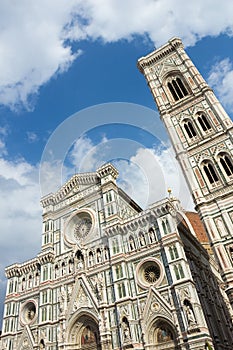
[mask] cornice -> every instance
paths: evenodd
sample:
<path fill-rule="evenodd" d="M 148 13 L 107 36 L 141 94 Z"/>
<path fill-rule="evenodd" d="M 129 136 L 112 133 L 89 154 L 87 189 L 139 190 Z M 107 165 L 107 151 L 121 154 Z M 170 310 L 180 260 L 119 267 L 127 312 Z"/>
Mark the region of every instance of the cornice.
<path fill-rule="evenodd" d="M 179 47 L 183 48 L 184 47 L 180 38 L 172 38 L 169 42 L 158 49 L 157 49 L 151 53 L 146 56 L 142 57 L 138 60 L 137 66 L 139 70 L 143 73 L 144 69 L 151 66 L 155 64 L 159 61 L 163 59 L 167 56 L 176 51 Z"/>

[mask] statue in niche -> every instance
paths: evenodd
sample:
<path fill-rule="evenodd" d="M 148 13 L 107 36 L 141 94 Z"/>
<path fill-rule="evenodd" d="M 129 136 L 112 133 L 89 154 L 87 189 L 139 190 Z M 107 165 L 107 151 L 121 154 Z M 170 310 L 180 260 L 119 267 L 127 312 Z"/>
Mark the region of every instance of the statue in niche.
<path fill-rule="evenodd" d="M 216 225 L 221 236 L 226 236 L 228 233 L 226 229 L 225 225 L 222 219 L 223 218 L 218 218 L 215 220 L 216 224 Z"/>
<path fill-rule="evenodd" d="M 69 273 L 72 273 L 73 272 L 74 264 L 73 260 L 70 259 L 69 262 Z"/>
<path fill-rule="evenodd" d="M 95 282 L 95 286 L 97 297 L 100 300 L 98 301 L 102 301 L 104 296 L 103 292 L 104 286 L 104 279 L 102 273 L 99 273 L 97 277 L 96 278 Z"/>
<path fill-rule="evenodd" d="M 130 340 L 130 331 L 128 319 L 125 317 L 123 317 L 122 322 L 122 329 L 123 341 L 126 342 Z"/>
<path fill-rule="evenodd" d="M 67 295 L 68 303 L 70 300 L 72 295 L 73 287 L 72 285 L 68 285 L 67 291 Z"/>
<path fill-rule="evenodd" d="M 84 257 L 81 251 L 82 250 L 78 250 L 75 255 L 75 260 L 78 262 L 76 263 L 77 269 L 82 269 L 84 266 Z"/>
<path fill-rule="evenodd" d="M 63 287 L 62 285 L 61 290 L 59 293 L 59 297 L 58 295 L 59 301 L 59 305 L 60 313 L 64 312 L 66 308 L 66 294 L 64 286 Z"/>
<path fill-rule="evenodd" d="M 229 250 L 232 261 L 233 259 L 233 247 L 230 247 Z"/>
<path fill-rule="evenodd" d="M 100 329 L 104 329 L 102 330 L 106 329 L 107 325 L 107 318 L 106 311 L 104 308 L 104 311 L 103 309 L 99 318 L 99 325 Z"/>
<path fill-rule="evenodd" d="M 42 338 L 39 345 L 39 349 L 45 349 L 45 344 L 43 339 Z"/>
<path fill-rule="evenodd" d="M 77 267 L 78 269 L 82 269 L 84 265 L 83 260 L 79 259 L 81 260 L 78 260 Z"/>
<path fill-rule="evenodd" d="M 25 278 L 23 278 L 22 283 L 22 291 L 25 290 L 26 284 Z"/>
<path fill-rule="evenodd" d="M 59 270 L 57 264 L 55 267 L 55 278 L 58 278 L 59 276 Z"/>
<path fill-rule="evenodd" d="M 134 241 L 132 236 L 129 237 L 129 242 L 130 250 L 134 250 L 135 248 L 135 246 Z"/>
<path fill-rule="evenodd" d="M 35 281 L 35 285 L 38 285 L 40 281 L 40 273 L 38 272 L 37 271 Z"/>
<path fill-rule="evenodd" d="M 102 262 L 102 257 L 101 252 L 98 248 L 97 253 L 97 261 L 98 263 Z"/>
<path fill-rule="evenodd" d="M 62 323 L 59 324 L 58 333 L 58 341 L 59 343 L 63 342 L 63 328 Z"/>
<path fill-rule="evenodd" d="M 140 233 L 139 236 L 140 246 L 145 246 L 146 242 L 145 243 L 145 238 L 143 233 Z"/>
<path fill-rule="evenodd" d="M 93 253 L 91 251 L 89 254 L 89 266 L 92 266 L 94 261 Z"/>
<path fill-rule="evenodd" d="M 39 342 L 38 341 L 38 334 L 36 330 L 33 334 L 35 343 Z"/>
<path fill-rule="evenodd" d="M 148 231 L 150 242 L 153 243 L 155 239 L 154 229 L 153 231 L 153 229 L 149 229 L 149 233 Z"/>
<path fill-rule="evenodd" d="M 107 259 L 108 261 L 109 257 L 108 247 L 105 247 L 104 250 L 104 257 L 106 261 Z"/>
<path fill-rule="evenodd" d="M 196 320 L 193 310 L 192 305 L 189 300 L 185 299 L 184 302 L 184 309 L 188 324 L 189 327 L 195 326 L 196 324 Z"/>

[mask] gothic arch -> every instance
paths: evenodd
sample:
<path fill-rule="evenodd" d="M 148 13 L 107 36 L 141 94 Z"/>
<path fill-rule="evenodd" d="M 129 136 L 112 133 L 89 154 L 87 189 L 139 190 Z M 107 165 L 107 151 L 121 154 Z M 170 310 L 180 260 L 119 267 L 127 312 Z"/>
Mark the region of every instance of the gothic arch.
<path fill-rule="evenodd" d="M 213 186 L 217 184 L 219 184 L 220 179 L 215 165 L 212 161 L 205 159 L 207 160 L 203 160 L 201 164 L 202 172 L 208 184 L 212 185 Z"/>
<path fill-rule="evenodd" d="M 195 117 L 197 121 L 198 127 L 200 128 L 201 132 L 205 134 L 210 132 L 213 131 L 212 125 L 210 119 L 205 112 L 200 111 L 196 113 Z"/>
<path fill-rule="evenodd" d="M 181 348 L 178 345 L 178 335 L 175 327 L 170 321 L 165 318 L 160 317 L 156 317 L 158 318 L 153 319 L 149 326 L 147 327 L 147 331 L 145 334 L 145 341 L 147 345 L 151 348 L 151 347 L 155 350 L 177 350 Z"/>
<path fill-rule="evenodd" d="M 67 342 L 70 347 L 71 345 L 70 349 L 74 349 L 81 350 L 85 349 L 86 350 L 101 350 L 100 336 L 99 327 L 99 323 L 96 316 L 91 312 L 85 309 L 73 316 L 67 328 L 67 335 L 66 333 Z"/>
<path fill-rule="evenodd" d="M 188 139 L 196 139 L 198 136 L 196 128 L 196 126 L 191 118 L 185 118 L 182 122 L 183 129 L 185 130 L 185 134 L 186 134 Z"/>
<path fill-rule="evenodd" d="M 173 101 L 176 102 L 182 99 L 186 96 L 190 94 L 189 88 L 187 83 L 183 76 L 175 71 L 174 71 L 167 75 L 166 79 L 165 79 L 168 92 L 169 92 L 169 96 L 171 96 Z"/>
<path fill-rule="evenodd" d="M 233 172 L 233 164 L 231 155 L 227 152 L 220 152 L 219 154 L 218 152 L 217 158 L 220 164 L 221 168 L 222 169 L 225 176 L 232 178 Z"/>

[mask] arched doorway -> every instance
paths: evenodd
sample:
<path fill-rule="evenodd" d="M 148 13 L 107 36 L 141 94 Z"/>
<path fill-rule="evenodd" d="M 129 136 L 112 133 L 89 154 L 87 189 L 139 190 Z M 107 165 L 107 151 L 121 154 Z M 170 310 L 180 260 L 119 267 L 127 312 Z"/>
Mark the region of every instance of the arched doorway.
<path fill-rule="evenodd" d="M 70 331 L 69 337 L 69 342 L 73 343 L 71 348 L 77 350 L 101 350 L 100 337 L 98 324 L 96 320 L 92 317 L 91 316 L 86 314 L 87 315 L 82 315 L 75 320 Z"/>
<path fill-rule="evenodd" d="M 152 323 L 152 325 L 148 333 L 148 343 L 151 348 L 155 350 L 178 350 L 179 348 L 177 341 L 177 334 L 175 328 L 168 321 L 164 320 L 157 320 Z"/>

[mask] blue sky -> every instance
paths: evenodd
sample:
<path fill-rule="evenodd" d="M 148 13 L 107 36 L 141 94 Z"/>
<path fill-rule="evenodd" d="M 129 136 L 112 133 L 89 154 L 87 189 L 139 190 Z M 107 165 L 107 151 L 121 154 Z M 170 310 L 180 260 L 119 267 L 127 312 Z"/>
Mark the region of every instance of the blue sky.
<path fill-rule="evenodd" d="M 62 182 L 77 171 L 93 171 L 104 162 L 111 161 L 120 169 L 119 184 L 144 207 L 166 195 L 167 188 L 172 187 L 174 194 L 180 197 L 184 206 L 188 208 L 193 207 L 176 164 L 165 132 L 159 120 L 153 100 L 145 81 L 136 65 L 137 59 L 165 43 L 173 36 L 181 37 L 188 53 L 204 77 L 212 87 L 227 111 L 232 117 L 233 105 L 233 7 L 230 1 L 202 1 L 144 0 L 134 1 L 100 0 L 73 0 L 68 2 L 63 0 L 52 0 L 34 1 L 24 0 L 20 2 L 4 1 L 0 4 L 0 182 L 1 191 L 0 212 L 1 228 L 0 249 L 0 319 L 6 281 L 4 275 L 4 266 L 32 258 L 39 252 L 41 240 L 41 211 L 39 203 L 41 192 L 39 173 L 42 154 L 48 151 L 47 141 L 56 135 L 54 147 L 62 147 L 65 138 L 64 129 L 71 115 L 76 115 L 77 138 L 72 137 L 64 159 L 51 159 L 45 165 L 47 180 L 44 189 L 57 190 L 49 186 L 62 170 Z M 138 109 L 137 122 L 125 114 L 134 112 L 134 104 L 142 105 Z M 117 108 L 115 102 L 122 103 L 119 119 L 110 115 Z M 87 108 L 91 122 L 84 133 L 79 132 L 86 124 Z M 107 112 L 109 117 L 103 125 L 101 117 Z M 152 180 L 149 175 L 156 168 L 156 179 Z M 155 122 L 150 121 L 154 112 Z M 61 129 L 63 136 L 56 136 Z M 150 112 L 143 107 L 155 110 Z"/>

